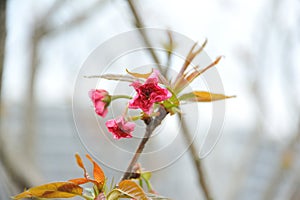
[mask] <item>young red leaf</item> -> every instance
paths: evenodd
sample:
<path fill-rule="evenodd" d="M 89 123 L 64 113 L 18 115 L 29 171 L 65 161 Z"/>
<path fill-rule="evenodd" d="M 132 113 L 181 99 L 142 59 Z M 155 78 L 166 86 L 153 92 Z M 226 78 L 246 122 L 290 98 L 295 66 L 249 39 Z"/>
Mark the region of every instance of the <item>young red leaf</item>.
<path fill-rule="evenodd" d="M 86 178 L 77 178 L 69 180 L 68 181 L 73 183 L 77 185 L 86 184 L 84 183 L 90 182 L 90 180 Z"/>
<path fill-rule="evenodd" d="M 105 176 L 102 170 L 98 164 L 88 155 L 85 156 L 93 163 L 94 169 L 93 171 L 94 179 L 92 179 L 89 177 L 87 172 L 84 166 L 83 162 L 81 158 L 78 154 L 75 155 L 77 163 L 84 171 L 84 178 L 77 178 L 69 180 L 69 182 L 71 182 L 74 184 L 79 185 L 84 184 L 90 182 L 97 186 L 98 190 L 102 190 L 105 180 Z"/>
<path fill-rule="evenodd" d="M 83 169 L 84 173 L 84 177 L 88 179 L 88 174 L 86 169 L 81 158 L 79 154 L 76 153 L 75 155 L 76 159 L 76 161 L 79 167 Z"/>
<path fill-rule="evenodd" d="M 100 166 L 87 154 L 86 157 L 92 162 L 94 167 L 93 172 L 94 178 L 95 180 L 99 185 L 101 188 L 104 184 L 105 180 L 105 175 Z"/>
<path fill-rule="evenodd" d="M 40 186 L 34 187 L 29 189 L 24 192 L 17 195 L 13 197 L 13 199 L 32 198 L 32 197 L 41 198 L 70 198 L 75 196 L 82 195 L 83 190 L 84 189 L 79 186 L 73 183 L 69 182 L 56 182 L 52 183 L 46 184 Z"/>

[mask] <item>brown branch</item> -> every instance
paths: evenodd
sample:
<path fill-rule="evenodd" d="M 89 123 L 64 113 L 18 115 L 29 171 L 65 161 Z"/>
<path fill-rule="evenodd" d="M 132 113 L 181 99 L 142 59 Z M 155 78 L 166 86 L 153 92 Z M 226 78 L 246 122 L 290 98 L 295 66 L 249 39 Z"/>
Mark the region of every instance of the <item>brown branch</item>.
<path fill-rule="evenodd" d="M 168 112 L 162 107 L 160 107 L 158 116 L 154 118 L 149 121 L 147 121 L 147 125 L 146 130 L 144 137 L 141 141 L 128 167 L 121 180 L 125 180 L 130 178 L 134 172 L 132 171 L 140 156 L 146 144 L 150 138 L 153 132 L 156 128 L 156 127 L 160 125 L 164 118 L 167 116 Z"/>

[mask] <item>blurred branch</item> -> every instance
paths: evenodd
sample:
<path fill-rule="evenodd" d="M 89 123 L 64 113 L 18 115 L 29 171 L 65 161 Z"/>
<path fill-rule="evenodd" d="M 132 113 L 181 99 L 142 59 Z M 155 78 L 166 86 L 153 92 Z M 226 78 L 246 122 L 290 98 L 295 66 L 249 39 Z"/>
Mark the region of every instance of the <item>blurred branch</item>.
<path fill-rule="evenodd" d="M 2 85 L 3 79 L 4 61 L 5 50 L 6 32 L 6 0 L 4 0 L 0 2 L 0 113 L 2 113 L 2 106 L 1 102 L 2 98 Z"/>
<path fill-rule="evenodd" d="M 297 124 L 296 129 L 290 134 L 292 135 L 282 154 L 279 164 L 279 167 L 274 174 L 266 190 L 264 199 L 269 200 L 274 199 L 277 191 L 278 191 L 285 176 L 288 173 L 292 174 L 292 168 L 296 163 L 299 156 L 297 151 L 297 147 L 300 142 L 300 114 L 299 116 L 300 106 L 299 101 L 296 95 L 294 95 L 294 92 L 297 91 L 297 86 L 298 78 L 294 71 L 297 67 L 293 62 L 292 52 L 293 48 L 297 43 L 294 42 L 296 38 L 293 38 L 293 29 L 282 31 L 283 29 L 278 22 L 278 18 L 275 18 L 276 25 L 274 28 L 280 35 L 282 38 L 282 42 L 278 45 L 282 45 L 280 54 L 285 59 L 281 59 L 281 65 L 286 67 L 281 68 L 283 76 L 283 81 L 285 92 L 291 95 L 287 95 L 286 100 L 288 106 L 294 111 L 297 116 L 295 120 Z M 290 179 L 297 179 L 299 178 L 298 174 L 293 174 Z M 299 28 L 295 23 L 295 29 Z M 281 6 L 279 1 L 277 7 Z M 291 99 L 290 96 L 295 96 Z M 296 186 L 299 187 L 299 185 Z"/>
<path fill-rule="evenodd" d="M 48 34 L 58 34 L 69 29 L 71 29 L 83 23 L 94 13 L 99 12 L 99 9 L 104 8 L 104 5 L 110 1 L 106 0 L 99 0 L 92 4 L 87 8 L 86 9 L 75 16 L 70 20 L 62 24 L 56 26 L 52 26 L 52 28 L 49 24 L 46 28 L 45 26 L 45 32 Z"/>
<path fill-rule="evenodd" d="M 4 106 L 3 107 L 2 98 L 2 87 L 3 77 L 4 63 L 5 51 L 6 33 L 6 10 L 7 4 L 6 0 L 2 1 L 0 1 L 0 118 L 3 119 L 3 114 L 4 116 L 3 110 L 2 110 Z M 4 152 L 5 152 L 4 146 L 5 144 L 4 137 L 4 133 L 2 125 L 3 121 L 1 119 L 0 122 L 0 154 L 1 160 L 0 160 L 5 168 L 5 170 L 9 169 L 6 162 L 4 160 L 6 156 Z"/>
<path fill-rule="evenodd" d="M 259 145 L 258 145 L 261 139 L 262 128 L 263 128 L 262 122 L 262 118 L 258 115 L 256 125 L 252 131 L 251 134 L 247 140 L 247 142 L 242 150 L 241 156 L 238 159 L 237 166 L 234 172 L 234 174 L 230 181 L 228 183 L 228 193 L 226 197 L 226 199 L 237 199 L 239 194 L 240 193 L 243 186 L 243 184 L 246 179 L 248 174 L 246 174 L 250 171 L 250 167 L 253 167 L 253 163 L 255 163 L 254 161 L 259 150 Z"/>
<path fill-rule="evenodd" d="M 293 194 L 292 195 L 291 199 L 289 200 L 299 200 L 300 198 L 300 186 L 299 182 L 296 186 L 296 188 Z"/>
<path fill-rule="evenodd" d="M 208 200 L 212 199 L 205 179 L 203 167 L 198 156 L 197 151 L 195 145 L 191 141 L 191 140 L 190 136 L 186 127 L 187 127 L 186 123 L 179 117 L 179 121 L 180 119 L 182 124 L 183 130 L 183 134 L 186 140 L 189 144 L 191 144 L 189 149 L 194 162 L 195 163 L 193 163 L 197 171 L 199 185 L 202 189 L 207 200 Z M 134 17 L 136 22 L 135 24 L 136 28 L 138 28 L 141 35 L 145 43 L 148 47 L 152 47 L 149 39 L 143 28 L 145 28 L 145 27 L 139 14 L 134 3 L 134 0 L 126 0 Z M 152 48 L 149 48 L 150 55 L 151 55 L 153 59 L 157 64 L 157 66 L 160 72 L 164 72 L 165 71 L 161 68 L 159 60 L 156 54 Z M 173 43 L 173 41 L 170 35 L 171 46 Z"/>
<path fill-rule="evenodd" d="M 36 114 L 35 107 L 35 102 L 34 91 L 36 83 L 36 75 L 38 70 L 39 64 L 39 44 L 44 37 L 52 33 L 61 33 L 61 32 L 74 27 L 85 21 L 92 13 L 99 9 L 99 6 L 102 6 L 105 1 L 107 0 L 97 1 L 90 6 L 82 12 L 73 17 L 70 21 L 56 27 L 51 27 L 50 22 L 51 18 L 56 14 L 57 10 L 61 8 L 67 1 L 63 0 L 56 0 L 53 4 L 44 15 L 40 16 L 32 32 L 32 35 L 30 43 L 31 45 L 29 51 L 31 52 L 31 56 L 29 66 L 29 79 L 27 96 L 26 103 L 25 112 L 27 116 L 24 121 L 25 127 L 25 132 L 24 139 L 25 149 L 31 151 L 27 153 L 33 158 L 34 146 L 36 136 L 35 123 Z M 26 148 L 30 146 L 32 148 Z"/>
<path fill-rule="evenodd" d="M 251 167 L 256 163 L 255 160 L 257 154 L 260 150 L 259 148 L 259 144 L 266 129 L 264 122 L 267 111 L 266 110 L 267 104 L 263 85 L 265 80 L 265 73 L 266 66 L 263 64 L 266 62 L 267 54 L 267 49 L 269 42 L 269 35 L 270 31 L 269 26 L 264 25 L 266 24 L 271 25 L 274 16 L 269 16 L 269 18 L 265 19 L 267 21 L 262 21 L 261 26 L 261 31 L 262 35 L 259 35 L 260 38 L 255 47 L 258 47 L 252 52 L 257 52 L 255 55 L 250 57 L 243 60 L 248 71 L 248 86 L 251 93 L 253 97 L 252 99 L 256 109 L 255 118 L 255 127 L 251 130 L 249 138 L 247 138 L 247 142 L 243 149 L 240 157 L 233 177 L 229 183 L 229 187 L 227 199 L 237 199 L 240 192 L 246 179 Z M 265 10 L 263 10 L 265 16 Z M 270 74 L 269 70 L 267 73 Z"/>
<path fill-rule="evenodd" d="M 160 67 L 160 62 L 157 55 L 156 54 L 153 49 L 149 38 L 148 37 L 144 29 L 145 27 L 142 21 L 141 17 L 138 12 L 136 8 L 136 6 L 133 1 L 135 0 L 126 0 L 126 1 L 128 4 L 132 14 L 135 20 L 135 25 L 138 29 L 144 41 L 144 42 L 148 48 L 149 51 L 153 59 L 157 65 L 158 68 L 160 72 L 163 72 L 161 65 Z"/>
<path fill-rule="evenodd" d="M 299 143 L 300 139 L 300 131 L 298 131 L 298 134 L 291 138 L 285 149 L 282 154 L 282 156 L 279 162 L 279 166 L 277 170 L 275 171 L 274 175 L 271 180 L 269 185 L 267 188 L 263 199 L 268 200 L 273 200 L 277 196 L 277 192 L 281 184 L 283 179 L 284 179 L 287 172 L 291 170 L 292 167 L 296 161 L 298 155 L 296 149 Z"/>
<path fill-rule="evenodd" d="M 299 200 L 300 198 L 300 170 L 299 163 L 298 163 L 298 167 L 296 167 L 295 172 L 292 177 L 294 180 L 292 184 L 294 186 L 290 191 L 291 196 L 290 200 Z M 300 162 L 296 160 L 299 159 L 299 154 L 300 129 L 300 114 L 298 117 L 297 135 L 298 136 L 294 144 L 295 145 L 294 148 L 295 154 L 298 153 L 298 154 L 294 156 L 294 163 Z M 298 149 L 298 152 L 297 151 Z"/>
<path fill-rule="evenodd" d="M 32 36 L 29 42 L 28 52 L 30 52 L 28 75 L 28 86 L 26 95 L 24 101 L 25 107 L 24 112 L 26 113 L 26 117 L 24 118 L 23 138 L 23 147 L 24 151 L 27 155 L 28 159 L 32 162 L 34 161 L 35 144 L 35 140 L 37 135 L 36 130 L 36 104 L 34 92 L 36 83 L 36 76 L 39 64 L 38 48 L 40 41 L 47 33 L 44 28 L 47 26 L 47 21 L 56 11 L 58 9 L 66 2 L 61 0 L 56 0 L 44 15 L 38 17 L 38 19 L 33 28 L 32 32 Z"/>
<path fill-rule="evenodd" d="M 16 187 L 18 187 L 18 191 L 22 190 L 27 187 L 35 185 L 39 182 L 41 182 L 41 178 L 32 165 L 34 147 L 36 135 L 35 131 L 35 122 L 36 118 L 35 113 L 35 102 L 34 91 L 36 83 L 36 76 L 39 65 L 39 50 L 38 48 L 41 40 L 53 30 L 53 28 L 49 28 L 49 19 L 53 17 L 58 9 L 62 7 L 67 1 L 57 0 L 48 10 L 44 15 L 38 17 L 38 20 L 33 29 L 30 44 L 28 50 L 31 54 L 29 65 L 28 90 L 25 102 L 25 107 L 24 128 L 22 129 L 24 138 L 20 140 L 24 146 L 23 147 L 22 155 L 12 150 L 19 150 L 19 148 L 11 148 L 8 150 L 9 143 L 8 138 L 3 137 L 5 132 L 3 128 L 2 120 L 0 120 L 0 126 L 1 130 L 0 139 L 0 152 L 1 162 L 8 176 L 13 182 Z M 0 69 L 0 111 L 1 119 L 3 119 L 2 89 L 2 77 L 4 66 L 5 43 L 6 33 L 6 1 L 0 1 Z M 87 19 L 90 14 L 90 10 L 96 11 L 94 10 L 99 7 L 95 4 L 80 14 L 75 16 L 71 21 L 56 28 L 55 30 L 71 28 Z M 101 5 L 98 0 L 97 5 Z M 26 158 L 22 156 L 26 154 Z"/>
<path fill-rule="evenodd" d="M 277 166 L 269 166 L 273 174 L 269 181 L 263 194 L 263 199 L 275 199 L 284 185 L 300 177 L 292 172 L 292 165 L 295 165 L 299 156 L 296 151 L 296 146 L 299 145 L 300 128 L 299 123 L 300 118 L 299 113 L 299 99 L 296 94 L 298 83 L 298 74 L 294 72 L 297 67 L 293 62 L 294 49 L 298 47 L 299 43 L 295 42 L 298 38 L 296 33 L 300 26 L 295 23 L 293 27 L 286 28 L 286 24 L 280 23 L 285 20 L 281 12 L 285 5 L 283 1 L 276 0 L 268 2 L 261 11 L 263 16 L 267 16 L 261 23 L 259 28 L 261 33 L 260 40 L 255 43 L 259 45 L 256 50 L 256 57 L 253 57 L 250 62 L 247 60 L 245 61 L 247 68 L 252 69 L 248 74 L 252 74 L 252 86 L 255 105 L 259 110 L 256 121 L 258 128 L 256 132 L 253 132 L 251 139 L 259 141 L 261 133 L 264 133 L 265 129 L 264 125 L 265 115 L 269 111 L 265 109 L 268 103 L 264 89 L 265 83 L 270 81 L 265 77 L 272 77 L 273 73 L 278 70 L 269 64 L 269 60 L 276 56 L 277 53 L 279 60 L 280 85 L 283 87 L 282 91 L 278 88 L 276 92 L 286 94 L 281 97 L 285 100 L 284 107 L 290 110 L 288 116 L 296 115 L 287 124 L 290 129 L 288 133 L 290 137 L 290 140 L 281 153 L 280 159 Z M 241 190 L 241 181 L 244 180 L 249 168 L 256 164 L 254 161 L 255 153 L 254 148 L 247 144 L 248 151 L 250 156 L 241 156 L 240 167 L 233 180 L 235 187 L 235 195 Z M 294 119 L 298 118 L 298 129 L 292 130 L 292 126 L 290 126 Z M 275 38 L 277 49 L 270 50 L 274 44 Z M 285 124 L 283 117 L 280 123 Z M 235 199 L 231 195 L 228 199 Z M 258 149 L 257 153 L 260 153 Z M 299 190 L 299 184 L 297 189 Z M 299 195 L 299 193 L 294 195 Z"/>
<path fill-rule="evenodd" d="M 291 195 L 290 200 L 299 200 L 300 198 L 300 169 L 299 166 L 297 170 L 296 168 L 296 172 L 293 176 L 294 178 L 294 182 L 292 184 L 293 186 L 290 192 Z"/>
<path fill-rule="evenodd" d="M 29 167 L 26 164 L 26 162 L 22 162 L 20 157 L 14 153 L 16 152 L 8 151 L 7 146 L 7 139 L 4 135 L 5 133 L 3 125 L 3 120 L 0 120 L 0 152 L 1 162 L 6 174 L 8 179 L 13 183 L 9 184 L 5 182 L 1 184 L 7 184 L 8 188 L 9 188 L 10 192 L 14 191 L 15 189 L 22 190 L 26 187 L 33 185 L 33 184 L 40 179 L 35 174 L 28 171 Z M 5 56 L 6 28 L 6 6 L 7 1 L 0 1 L 0 111 L 1 119 L 4 119 L 4 113 L 2 109 L 4 106 L 2 100 L 2 91 L 3 73 Z M 21 161 L 19 164 L 16 164 L 16 160 Z M 6 195 L 11 196 L 11 193 Z M 1 194 L 4 195 L 6 194 Z"/>
<path fill-rule="evenodd" d="M 171 65 L 172 61 L 172 53 L 175 47 L 174 41 L 173 38 L 171 31 L 168 30 L 167 32 L 168 38 L 169 40 L 165 49 L 166 49 L 167 53 L 167 58 L 166 69 L 169 69 Z"/>
<path fill-rule="evenodd" d="M 167 78 L 169 70 L 171 66 L 172 62 L 172 53 L 176 46 L 176 44 L 174 42 L 173 36 L 171 31 L 169 30 L 168 29 L 167 33 L 169 41 L 165 44 L 165 49 L 167 53 L 167 58 L 166 67 L 163 69 L 162 74 Z"/>
<path fill-rule="evenodd" d="M 192 156 L 193 163 L 196 169 L 198 177 L 198 182 L 199 184 L 202 188 L 204 195 L 207 200 L 209 200 L 213 199 L 210 193 L 209 187 L 205 177 L 206 174 L 202 165 L 201 159 L 199 157 L 198 152 L 193 142 L 192 138 L 189 133 L 188 128 L 186 123 L 182 118 L 181 114 L 179 114 L 179 119 L 181 122 L 182 127 L 183 131 L 182 132 L 185 139 L 185 142 L 189 145 L 190 143 L 190 145 L 189 149 Z"/>

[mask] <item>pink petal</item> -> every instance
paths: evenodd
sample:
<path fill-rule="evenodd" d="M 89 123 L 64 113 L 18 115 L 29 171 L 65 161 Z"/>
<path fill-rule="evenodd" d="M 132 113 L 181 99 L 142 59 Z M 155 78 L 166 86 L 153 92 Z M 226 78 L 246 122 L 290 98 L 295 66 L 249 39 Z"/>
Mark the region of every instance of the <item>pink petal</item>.
<path fill-rule="evenodd" d="M 132 136 L 131 134 L 134 129 L 135 124 L 134 123 L 125 121 L 124 117 L 120 117 L 116 119 L 108 120 L 106 123 L 106 125 L 108 129 L 108 131 L 112 133 L 114 138 L 116 139 L 125 138 L 131 138 Z"/>
<path fill-rule="evenodd" d="M 133 88 L 137 90 L 142 84 L 138 81 L 136 81 L 132 83 L 129 85 L 135 87 Z"/>

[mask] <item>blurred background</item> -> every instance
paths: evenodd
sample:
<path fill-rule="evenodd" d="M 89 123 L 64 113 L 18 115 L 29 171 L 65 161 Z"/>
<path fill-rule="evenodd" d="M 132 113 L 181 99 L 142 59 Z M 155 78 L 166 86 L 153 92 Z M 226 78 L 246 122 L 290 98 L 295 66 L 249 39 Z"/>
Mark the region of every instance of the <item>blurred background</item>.
<path fill-rule="evenodd" d="M 77 136 L 72 114 L 72 96 L 74 84 L 81 66 L 89 54 L 103 42 L 115 35 L 139 27 L 170 28 L 198 42 L 204 36 L 208 38 L 207 52 L 212 59 L 220 55 L 226 56 L 217 67 L 222 79 L 226 94 L 236 94 L 237 98 L 226 101 L 226 118 L 222 132 L 222 137 L 213 152 L 201 162 L 207 189 L 213 199 L 243 200 L 264 199 L 268 200 L 281 199 L 300 200 L 300 151 L 299 147 L 300 133 L 300 67 L 300 0 L 255 0 L 249 1 L 227 0 L 184 0 L 147 1 L 143 0 L 128 1 L 124 0 L 90 0 L 82 1 L 60 0 L 28 1 L 2 0 L 0 4 L 0 100 L 1 113 L 0 156 L 0 199 L 6 199 L 28 187 L 52 181 L 65 180 L 81 176 L 81 171 L 75 164 L 74 153 L 79 151 L 82 155 L 86 152 Z M 160 194 L 175 199 L 205 199 L 205 195 L 197 180 L 197 171 L 192 161 L 190 154 L 186 153 L 174 164 L 153 174 L 153 185 Z M 103 166 L 106 175 L 118 179 L 122 173 Z M 136 22 L 136 14 L 141 21 Z"/>

